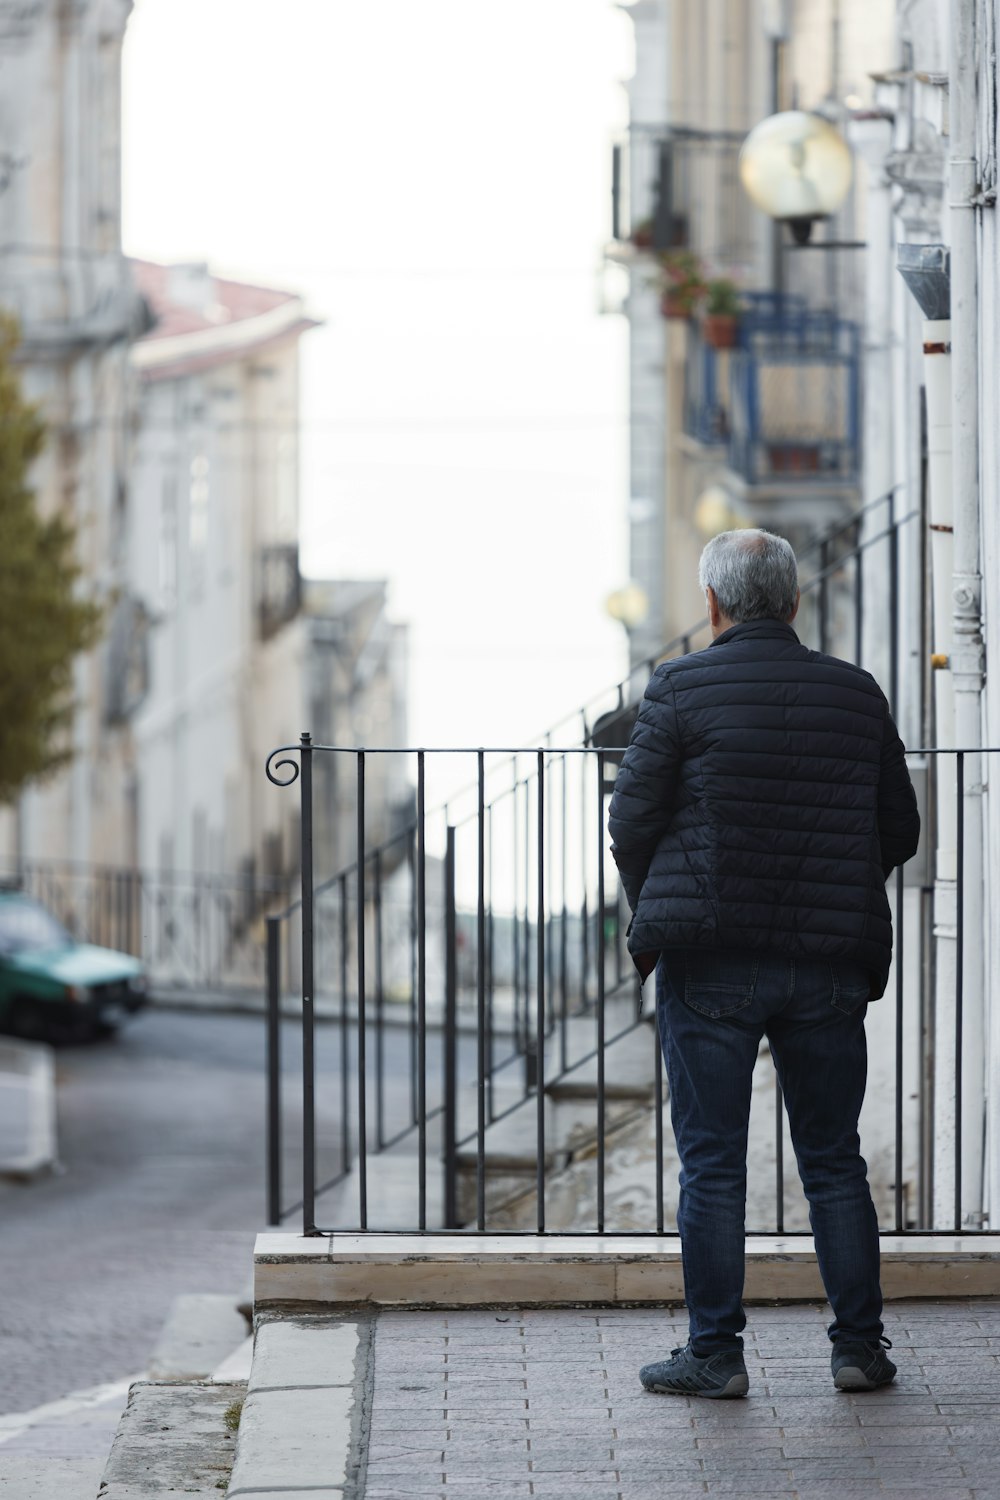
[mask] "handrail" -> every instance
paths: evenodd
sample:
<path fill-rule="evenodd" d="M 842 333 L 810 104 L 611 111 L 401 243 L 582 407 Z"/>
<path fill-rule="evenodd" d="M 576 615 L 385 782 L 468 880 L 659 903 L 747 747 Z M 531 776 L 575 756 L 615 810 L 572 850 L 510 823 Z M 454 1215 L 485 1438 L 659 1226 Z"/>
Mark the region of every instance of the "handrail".
<path fill-rule="evenodd" d="M 483 793 L 483 746 L 439 747 L 430 750 L 316 745 L 305 735 L 300 745 L 275 748 L 268 761 L 301 751 L 300 789 L 303 795 L 303 861 L 311 849 L 312 752 L 356 756 L 360 791 L 368 754 L 417 754 L 421 790 L 424 756 L 466 753 L 479 759 L 478 837 L 465 837 L 463 863 L 471 876 L 478 841 L 478 910 L 457 904 L 456 825 L 449 819 L 444 878 L 444 913 L 429 914 L 425 900 L 426 835 L 422 820 L 409 878 L 414 906 L 409 928 L 383 932 L 380 918 L 382 889 L 379 864 L 368 877 L 361 796 L 358 860 L 340 880 L 340 908 L 322 922 L 302 922 L 303 1193 L 290 1208 L 281 1207 L 280 918 L 268 918 L 268 1200 L 274 1223 L 302 1207 L 303 1233 L 364 1232 L 371 1227 L 366 1204 L 368 1163 L 414 1135 L 420 1208 L 412 1232 L 435 1233 L 428 1208 L 427 1173 L 441 1165 L 445 1192 L 441 1226 L 492 1232 L 488 1216 L 504 1209 L 509 1158 L 499 1143 L 488 1166 L 486 1132 L 523 1108 L 536 1115 L 534 1152 L 523 1159 L 538 1166 L 532 1208 L 544 1233 L 552 1119 L 544 1106 L 553 1086 L 577 1074 L 594 1090 L 598 1191 L 595 1233 L 605 1232 L 604 1151 L 614 1123 L 604 1065 L 606 1047 L 643 1027 L 644 1019 L 627 947 L 622 888 L 604 886 L 610 860 L 604 814 L 612 749 L 592 746 L 498 746 L 497 754 L 531 754 L 537 765 L 538 791 L 515 805 L 513 854 L 496 854 Z M 935 834 L 932 822 L 925 827 L 922 862 L 894 877 L 896 1061 L 892 1116 L 882 1121 L 882 1186 L 892 1185 L 892 1208 L 884 1192 L 883 1221 L 894 1220 L 894 1232 L 943 1231 L 937 1220 L 951 1216 L 955 1235 L 964 1232 L 959 1132 L 907 1176 L 903 1171 L 906 1134 L 924 1149 L 938 1104 L 910 1087 L 906 1070 L 924 1072 L 930 1052 L 916 1062 L 903 1045 L 904 1016 L 922 1038 L 934 971 L 923 960 L 930 935 L 932 878 L 926 856 Z M 325 972 L 340 976 L 339 1044 L 340 1170 L 321 1179 L 316 1171 L 314 927 L 331 945 Z M 935 766 L 937 797 L 953 797 L 957 830 L 958 944 L 962 939 L 963 828 L 977 766 L 1000 747 L 927 746 L 907 751 L 909 764 L 924 760 Z M 410 952 L 411 970 L 407 998 L 410 1033 L 410 1090 L 386 1064 L 383 1031 L 388 1021 L 385 956 Z M 954 977 L 954 1011 L 946 1007 L 932 1041 L 955 1045 L 954 1108 L 945 1101 L 943 1119 L 958 1118 L 963 1092 L 961 1049 L 963 985 L 960 965 Z M 322 1230 L 316 1217 L 317 1199 L 357 1168 L 359 1232 L 344 1223 L 349 1204 L 339 1206 L 335 1225 Z M 776 1093 L 775 1233 L 784 1233 L 781 1091 Z M 457 1040 L 462 993 L 475 1020 L 476 1053 L 460 1061 Z M 954 1172 L 953 1208 L 939 1208 L 931 1167 Z M 656 1225 L 639 1233 L 670 1233 L 661 1192 L 656 1193 Z M 429 975 L 424 955 L 432 936 L 444 977 Z M 663 1142 L 658 1129 L 653 1181 L 663 1182 Z M 444 1059 L 431 1052 L 427 1036 L 440 1026 Z M 573 878 L 567 886 L 567 830 L 571 831 Z M 918 940 L 903 941 L 904 923 L 918 922 Z M 590 756 L 597 765 L 596 783 L 581 769 Z M 650 1098 L 662 1097 L 659 1060 Z M 351 959 L 348 935 L 355 920 L 357 947 Z M 468 1191 L 464 1203 L 458 1190 L 463 1170 Z M 444 1014 L 429 1014 L 430 997 Z"/>

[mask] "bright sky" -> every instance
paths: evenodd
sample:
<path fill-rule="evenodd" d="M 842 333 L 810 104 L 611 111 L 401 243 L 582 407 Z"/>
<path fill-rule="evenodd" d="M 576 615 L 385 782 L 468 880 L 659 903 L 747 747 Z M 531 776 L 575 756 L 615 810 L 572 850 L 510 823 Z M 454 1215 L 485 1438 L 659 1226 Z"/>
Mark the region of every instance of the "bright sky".
<path fill-rule="evenodd" d="M 390 578 L 393 616 L 411 625 L 410 743 L 524 743 L 625 671 L 625 634 L 604 613 L 604 597 L 626 581 L 627 381 L 625 321 L 597 313 L 599 252 L 609 232 L 609 140 L 626 115 L 619 80 L 630 72 L 629 25 L 609 0 L 425 0 L 139 0 L 129 24 L 125 58 L 125 239 L 128 252 L 156 259 L 208 259 L 216 271 L 301 290 L 326 323 L 303 343 L 303 571 L 310 575 Z"/>

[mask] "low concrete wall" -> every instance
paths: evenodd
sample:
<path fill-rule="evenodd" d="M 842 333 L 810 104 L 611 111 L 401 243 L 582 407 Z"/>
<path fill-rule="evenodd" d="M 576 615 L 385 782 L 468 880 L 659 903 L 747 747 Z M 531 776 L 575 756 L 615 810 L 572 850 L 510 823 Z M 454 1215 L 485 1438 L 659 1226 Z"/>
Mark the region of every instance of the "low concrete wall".
<path fill-rule="evenodd" d="M 55 1073 L 52 1049 L 44 1045 L 0 1038 L 0 1176 L 29 1179 L 53 1166 L 57 1159 L 57 1134 L 55 1092 Z"/>
<path fill-rule="evenodd" d="M 335 1235 L 311 1238 L 268 1232 L 258 1236 L 255 1251 L 255 1309 L 271 1305 L 489 1306 L 658 1304 L 684 1301 L 679 1240 L 675 1238 L 494 1236 Z M 886 1298 L 1000 1296 L 1000 1238 L 972 1234 L 965 1237 L 922 1236 L 888 1237 L 882 1239 L 882 1283 Z M 747 1242 L 746 1300 L 825 1300 L 812 1240 L 751 1235 Z"/>

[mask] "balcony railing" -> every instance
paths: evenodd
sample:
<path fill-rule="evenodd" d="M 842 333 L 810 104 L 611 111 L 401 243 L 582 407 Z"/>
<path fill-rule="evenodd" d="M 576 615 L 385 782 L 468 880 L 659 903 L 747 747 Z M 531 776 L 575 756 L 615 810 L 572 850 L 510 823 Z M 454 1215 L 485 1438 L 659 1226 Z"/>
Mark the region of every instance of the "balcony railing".
<path fill-rule="evenodd" d="M 689 324 L 689 352 L 686 370 L 684 430 L 701 444 L 724 448 L 729 466 L 750 485 L 834 482 L 849 485 L 857 483 L 860 461 L 859 331 L 856 324 L 824 312 L 809 311 L 800 301 L 765 295 L 751 299 L 750 308 L 740 321 L 737 347 L 727 351 L 713 348 L 705 341 L 698 323 Z"/>
<path fill-rule="evenodd" d="M 690 246 L 711 260 L 731 265 L 752 265 L 757 254 L 759 237 L 752 208 L 738 181 L 738 156 L 745 133 L 737 131 L 707 131 L 689 127 L 633 124 L 623 139 L 612 147 L 612 240 L 656 251 Z"/>

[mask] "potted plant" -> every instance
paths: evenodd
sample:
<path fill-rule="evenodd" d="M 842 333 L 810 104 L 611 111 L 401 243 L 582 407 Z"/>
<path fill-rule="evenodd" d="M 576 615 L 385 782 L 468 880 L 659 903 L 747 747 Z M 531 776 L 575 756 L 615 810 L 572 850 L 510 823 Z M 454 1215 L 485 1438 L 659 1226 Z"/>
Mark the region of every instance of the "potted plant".
<path fill-rule="evenodd" d="M 693 252 L 686 250 L 673 250 L 665 252 L 660 258 L 661 274 L 661 311 L 664 317 L 688 319 L 692 317 L 705 296 L 706 288 L 700 261 Z"/>
<path fill-rule="evenodd" d="M 632 231 L 630 237 L 631 243 L 636 249 L 647 250 L 652 249 L 654 221 L 651 217 L 646 217 L 637 224 Z"/>
<path fill-rule="evenodd" d="M 707 281 L 705 291 L 704 311 L 702 318 L 702 332 L 705 342 L 716 349 L 726 349 L 735 347 L 738 337 L 738 324 L 742 309 L 739 290 L 735 283 L 728 279 L 720 277 Z"/>

